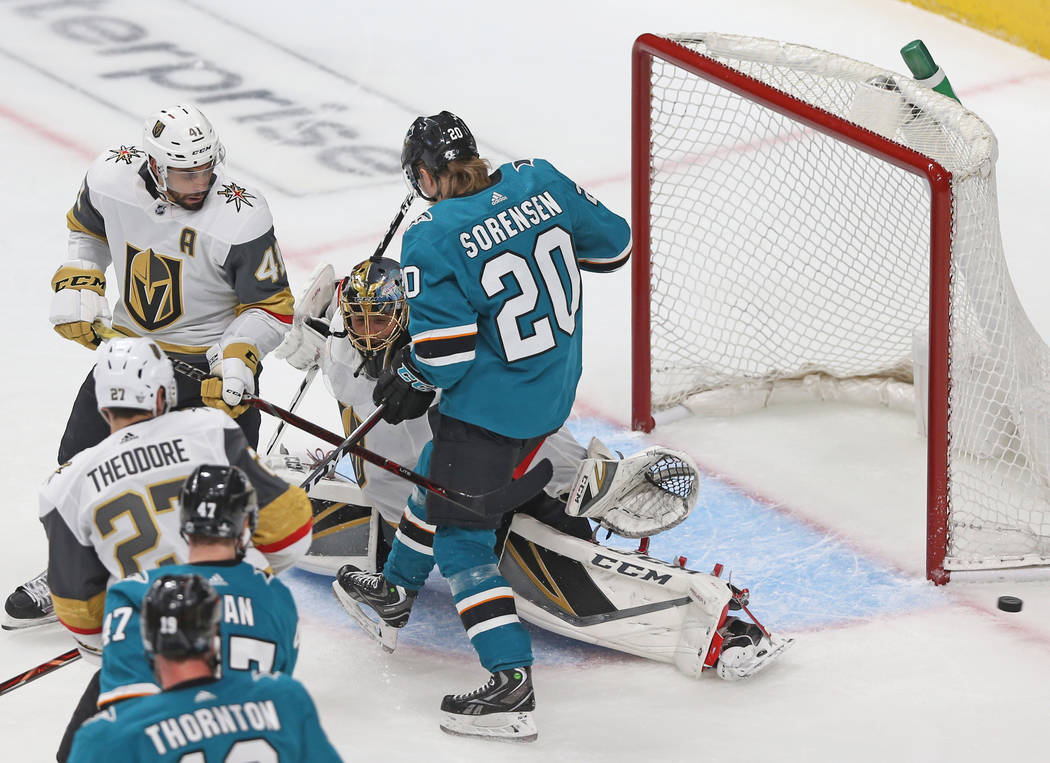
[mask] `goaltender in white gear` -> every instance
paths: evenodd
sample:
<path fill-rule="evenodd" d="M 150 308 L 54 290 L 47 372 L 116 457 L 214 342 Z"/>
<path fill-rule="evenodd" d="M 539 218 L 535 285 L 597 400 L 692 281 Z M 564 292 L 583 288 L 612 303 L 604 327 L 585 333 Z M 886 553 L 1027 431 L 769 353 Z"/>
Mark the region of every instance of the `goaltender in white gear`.
<path fill-rule="evenodd" d="M 317 275 L 334 271 L 322 265 L 315 273 L 310 285 L 298 301 L 292 328 L 275 354 L 302 371 L 320 365 L 327 388 L 340 405 L 345 432 L 349 433 L 373 410 L 372 393 L 378 373 L 386 359 L 408 339 L 403 329 L 396 329 L 367 359 L 360 349 L 363 340 L 346 327 L 344 311 L 339 308 L 338 282 L 330 281 L 326 298 L 307 297 L 316 293 Z M 370 505 L 376 508 L 385 524 L 395 529 L 401 522 L 413 485 L 393 473 L 348 455 L 339 465 L 338 472 L 352 476 Z M 433 437 L 427 416 L 392 425 L 381 422 L 358 443 L 396 463 L 411 467 L 415 465 L 424 446 Z M 553 498 L 567 493 L 575 481 L 581 460 L 586 456 L 586 449 L 563 427 L 544 442 L 533 463 L 549 458 L 554 468 L 554 475 L 545 490 Z M 375 265 L 367 262 L 356 267 L 348 280 L 357 278 L 357 289 L 366 290 L 369 272 L 374 279 Z M 379 260 L 394 269 L 397 264 L 390 260 Z"/>
<path fill-rule="evenodd" d="M 512 584 L 520 616 L 534 624 L 569 637 L 675 665 L 683 672 L 696 678 L 707 666 L 728 680 L 750 676 L 765 667 L 791 643 L 727 614 L 747 604 L 746 595 L 717 577 L 672 565 L 639 553 L 608 548 L 561 531 L 520 512 L 512 519 L 500 564 L 500 571 Z M 550 458 L 555 473 L 545 492 L 565 504 L 568 516 L 586 517 L 629 539 L 657 534 L 682 522 L 696 503 L 700 484 L 697 469 L 686 454 L 655 446 L 627 458 L 617 458 L 595 438 L 586 451 L 564 427 L 546 440 L 534 459 Z M 319 363 L 327 385 L 342 407 L 346 432 L 361 420 L 356 411 L 371 412 L 374 378 L 381 367 L 365 355 L 360 316 L 354 319 L 353 304 L 340 309 L 333 283 L 330 300 L 313 300 L 314 314 L 297 314 L 291 333 L 275 354 L 304 369 Z M 419 553 L 428 553 L 426 539 L 434 530 L 406 508 L 412 484 L 351 457 L 339 469 L 357 479 L 368 503 L 377 508 L 388 528 L 397 527 L 397 536 Z M 399 463 L 413 465 L 432 433 L 426 416 L 391 426 L 382 423 L 367 435 L 367 447 Z M 342 288 L 342 293 L 366 294 L 363 284 L 383 281 L 375 275 L 376 265 L 361 263 L 349 278 L 357 278 L 355 289 Z M 370 633 L 391 649 L 397 633 L 383 636 L 383 623 Z M 382 362 L 399 346 L 395 340 L 371 354 Z M 346 327 L 347 320 L 357 320 L 357 332 Z M 397 263 L 381 260 L 391 272 Z"/>

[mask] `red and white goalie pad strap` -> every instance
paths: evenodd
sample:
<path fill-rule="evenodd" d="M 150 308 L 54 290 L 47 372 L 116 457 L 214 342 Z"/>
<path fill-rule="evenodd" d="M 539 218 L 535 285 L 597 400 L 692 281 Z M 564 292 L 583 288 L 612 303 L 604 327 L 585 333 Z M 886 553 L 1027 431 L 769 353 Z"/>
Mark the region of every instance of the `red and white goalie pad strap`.
<path fill-rule="evenodd" d="M 687 454 L 657 446 L 617 461 L 600 441 L 593 438 L 588 449 L 588 457 L 581 462 L 566 505 L 566 513 L 571 516 L 581 516 L 596 520 L 604 527 L 624 537 L 635 538 L 654 535 L 677 525 L 686 518 L 696 503 L 700 482 L 697 468 Z"/>

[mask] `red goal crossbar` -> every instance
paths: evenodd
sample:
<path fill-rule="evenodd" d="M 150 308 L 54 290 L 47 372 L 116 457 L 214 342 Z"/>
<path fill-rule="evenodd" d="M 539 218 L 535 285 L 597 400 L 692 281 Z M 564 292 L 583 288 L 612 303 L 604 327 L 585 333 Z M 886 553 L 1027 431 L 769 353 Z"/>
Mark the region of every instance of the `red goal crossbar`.
<path fill-rule="evenodd" d="M 927 481 L 927 578 L 941 585 L 950 578 L 943 565 L 947 549 L 949 414 L 949 300 L 952 216 L 951 174 L 933 159 L 788 94 L 667 39 L 644 33 L 634 43 L 632 54 L 632 222 L 634 245 L 632 281 L 632 428 L 650 432 L 654 426 L 651 395 L 650 308 L 651 275 L 650 264 L 651 122 L 652 60 L 658 58 L 845 143 L 925 179 L 930 188 L 929 391 Z"/>

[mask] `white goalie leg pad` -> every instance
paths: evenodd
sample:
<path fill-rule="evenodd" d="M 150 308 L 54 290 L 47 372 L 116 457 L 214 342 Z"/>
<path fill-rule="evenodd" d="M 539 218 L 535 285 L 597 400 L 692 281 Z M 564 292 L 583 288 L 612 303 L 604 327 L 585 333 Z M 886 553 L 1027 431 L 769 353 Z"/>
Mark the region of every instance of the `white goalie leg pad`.
<path fill-rule="evenodd" d="M 604 527 L 624 537 L 635 538 L 653 535 L 675 526 L 686 518 L 696 503 L 700 484 L 698 469 L 689 456 L 684 453 L 661 447 L 652 447 L 623 459 L 616 459 L 600 441 L 593 438 L 588 449 L 588 457 L 581 462 L 566 507 L 566 514 L 594 519 Z"/>
<path fill-rule="evenodd" d="M 514 515 L 500 565 L 501 574 L 512 584 L 519 616 L 530 623 L 576 640 L 591 643 L 653 660 L 672 663 L 688 676 L 699 677 L 713 638 L 732 595 L 728 583 L 708 574 L 685 569 L 637 552 L 610 548 L 564 534 L 526 515 Z"/>
<path fill-rule="evenodd" d="M 375 571 L 381 518 L 378 511 L 370 505 L 357 484 L 341 479 L 324 479 L 312 485 L 309 491 L 313 513 L 313 532 L 309 551 L 297 560 L 295 566 L 313 573 L 334 576 L 342 565 L 351 564 L 362 570 Z M 306 458 L 284 454 L 265 457 L 264 464 L 280 478 L 292 484 L 300 484 L 312 468 Z"/>

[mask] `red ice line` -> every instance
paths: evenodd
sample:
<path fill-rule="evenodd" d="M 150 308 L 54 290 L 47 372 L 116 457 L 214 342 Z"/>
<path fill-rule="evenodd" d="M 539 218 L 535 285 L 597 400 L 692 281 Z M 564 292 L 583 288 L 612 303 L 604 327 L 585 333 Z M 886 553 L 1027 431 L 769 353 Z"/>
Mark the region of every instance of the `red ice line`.
<path fill-rule="evenodd" d="M 378 241 L 384 232 L 378 231 L 336 240 L 301 249 L 287 249 L 283 251 L 284 258 L 304 267 L 312 265 L 317 258 L 332 251 Z M 93 158 L 99 153 L 5 107 L 0 104 L 0 116 L 17 125 L 88 160 Z M 965 96 L 971 96 L 1022 85 L 1027 81 L 1050 77 L 1050 71 L 1035 71 L 986 83 L 959 91 Z M 628 173 L 617 174 L 589 180 L 583 184 L 587 187 L 600 187 L 608 184 L 626 182 L 629 177 Z"/>
<path fill-rule="evenodd" d="M 875 560 L 880 564 L 907 578 L 924 577 L 924 569 L 914 566 L 906 568 L 887 558 L 881 553 L 867 548 L 837 531 L 804 515 L 784 502 L 772 498 L 738 482 L 698 461 L 690 451 L 688 444 L 664 441 L 671 447 L 677 446 L 693 458 L 701 472 L 717 479 L 764 506 L 808 527 L 818 533 L 828 536 L 859 555 Z M 941 602 L 940 607 L 946 608 L 952 605 L 963 608 L 986 619 L 991 618 L 996 628 L 1013 633 L 1027 641 L 1050 650 L 1050 635 L 1006 614 L 978 604 L 963 589 L 953 590 L 950 582 L 947 587 L 937 589 L 948 600 Z M 792 632 L 822 631 L 863 625 L 875 621 L 910 616 L 915 611 L 906 611 L 898 613 L 888 612 L 861 620 L 827 624 Z M 612 425 L 627 428 L 628 424 L 596 406 L 577 400 L 573 408 L 574 414 L 600 419 Z"/>
<path fill-rule="evenodd" d="M 80 157 L 89 161 L 95 157 L 98 152 L 82 145 L 69 138 L 58 133 L 41 124 L 31 120 L 0 104 L 0 116 L 30 132 L 76 154 Z"/>

